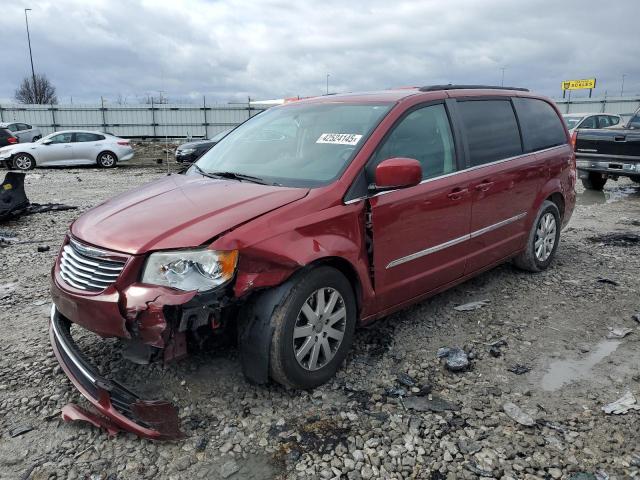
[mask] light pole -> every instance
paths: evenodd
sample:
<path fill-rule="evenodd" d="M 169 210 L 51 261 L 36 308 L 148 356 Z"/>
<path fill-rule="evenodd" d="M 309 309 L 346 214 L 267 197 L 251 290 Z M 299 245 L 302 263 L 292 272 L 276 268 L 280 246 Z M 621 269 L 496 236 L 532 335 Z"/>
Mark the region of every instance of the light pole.
<path fill-rule="evenodd" d="M 620 95 L 622 98 L 624 90 L 624 85 L 625 77 L 628 75 L 626 74 L 622 74 L 621 90 L 621 94 Z"/>
<path fill-rule="evenodd" d="M 501 86 L 504 86 L 504 78 L 506 67 L 502 66 L 504 67 L 501 67 L 502 74 L 501 77 Z"/>
<path fill-rule="evenodd" d="M 34 102 L 38 103 L 37 102 L 37 90 L 35 73 L 33 64 L 32 51 L 31 46 L 27 12 L 33 10 L 29 8 L 24 8 L 25 16 L 26 28 L 27 32 L 30 61 L 32 71 L 33 89 Z"/>
<path fill-rule="evenodd" d="M 326 95 L 330 94 L 329 93 L 329 78 L 330 74 L 328 72 L 326 75 Z"/>

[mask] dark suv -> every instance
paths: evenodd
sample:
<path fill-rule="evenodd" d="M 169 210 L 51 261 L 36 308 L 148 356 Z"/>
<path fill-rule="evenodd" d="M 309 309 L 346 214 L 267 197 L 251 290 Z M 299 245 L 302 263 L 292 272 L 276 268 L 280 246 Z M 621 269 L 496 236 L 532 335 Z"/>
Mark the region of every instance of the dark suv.
<path fill-rule="evenodd" d="M 95 407 L 122 427 L 152 438 L 176 435 L 177 414 L 165 403 L 142 400 L 122 385 L 106 380 L 80 354 L 70 334 L 71 323 L 123 341 L 125 356 L 140 363 L 181 358 L 209 336 L 236 329 L 244 375 L 257 384 L 271 379 L 291 387 L 309 389 L 330 380 L 345 359 L 356 328 L 449 288 L 511 259 L 521 269 L 536 272 L 549 268 L 558 247 L 561 229 L 570 219 L 575 203 L 576 162 L 565 125 L 552 101 L 522 89 L 449 85 L 370 93 L 325 96 L 274 107 L 243 123 L 212 148 L 182 175 L 172 175 L 98 205 L 72 223 L 51 274 L 53 304 L 50 330 L 54 351 L 66 374 Z"/>

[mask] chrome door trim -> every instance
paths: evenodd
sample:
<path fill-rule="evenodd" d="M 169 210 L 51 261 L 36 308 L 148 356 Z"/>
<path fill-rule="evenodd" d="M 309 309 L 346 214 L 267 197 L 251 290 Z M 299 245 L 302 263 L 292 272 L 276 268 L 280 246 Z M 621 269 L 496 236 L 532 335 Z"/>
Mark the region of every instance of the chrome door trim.
<path fill-rule="evenodd" d="M 516 160 L 530 155 L 543 153 L 561 148 L 568 147 L 568 144 L 563 144 L 539 150 L 525 153 L 515 156 L 475 166 L 434 177 L 422 180 L 418 185 L 420 185 L 445 178 L 456 175 L 495 165 L 510 161 Z M 353 204 L 365 199 L 385 195 L 402 189 L 393 189 L 391 190 L 387 190 L 370 195 L 360 197 L 343 202 L 344 205 Z M 629 157 L 633 159 L 637 157 Z"/>
<path fill-rule="evenodd" d="M 455 238 L 443 243 L 411 254 L 392 261 L 386 266 L 386 270 L 402 264 L 442 250 L 480 236 L 489 232 L 508 225 L 526 217 L 527 213 L 523 211 L 522 213 L 481 229 L 475 231 L 463 236 Z"/>

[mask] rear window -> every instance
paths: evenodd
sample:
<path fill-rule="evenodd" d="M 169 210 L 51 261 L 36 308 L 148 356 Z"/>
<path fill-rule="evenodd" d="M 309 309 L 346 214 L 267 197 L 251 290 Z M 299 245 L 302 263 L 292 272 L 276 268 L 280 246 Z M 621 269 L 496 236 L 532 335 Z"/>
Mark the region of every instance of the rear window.
<path fill-rule="evenodd" d="M 75 142 L 88 142 L 104 140 L 106 138 L 102 135 L 100 135 L 91 133 L 81 132 L 77 132 L 76 135 Z"/>
<path fill-rule="evenodd" d="M 504 159 L 522 154 L 522 146 L 516 118 L 510 100 L 473 100 L 471 101 L 459 101 L 458 109 L 465 131 L 472 167 Z"/>
<path fill-rule="evenodd" d="M 514 98 L 513 100 L 517 110 L 523 137 L 523 143 L 527 152 L 535 151 L 560 145 L 567 143 L 565 131 L 561 120 L 553 107 L 545 101 L 531 98 Z M 583 122 L 579 128 L 586 128 Z M 594 116 L 589 118 L 595 120 Z"/>

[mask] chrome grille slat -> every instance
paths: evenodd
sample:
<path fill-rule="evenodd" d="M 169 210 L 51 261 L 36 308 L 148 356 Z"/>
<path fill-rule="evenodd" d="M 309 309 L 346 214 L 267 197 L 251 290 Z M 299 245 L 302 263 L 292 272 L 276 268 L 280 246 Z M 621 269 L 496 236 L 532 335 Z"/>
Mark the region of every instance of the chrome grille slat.
<path fill-rule="evenodd" d="M 122 261 L 113 260 L 121 255 L 113 255 L 109 252 L 91 247 L 85 247 L 73 240 L 69 244 L 65 245 L 59 260 L 60 274 L 63 280 L 71 286 L 83 290 L 97 292 L 105 289 L 116 281 L 125 265 L 126 260 L 123 256 Z"/>

